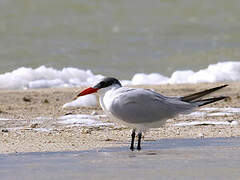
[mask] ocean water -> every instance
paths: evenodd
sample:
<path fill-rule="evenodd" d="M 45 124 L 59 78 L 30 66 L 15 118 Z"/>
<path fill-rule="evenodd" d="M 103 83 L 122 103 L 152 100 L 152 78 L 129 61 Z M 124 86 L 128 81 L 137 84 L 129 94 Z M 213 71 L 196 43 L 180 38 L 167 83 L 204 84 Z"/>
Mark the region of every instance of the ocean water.
<path fill-rule="evenodd" d="M 132 84 L 161 83 L 183 83 L 213 82 L 227 80 L 239 80 L 240 44 L 240 36 L 239 32 L 240 26 L 240 1 L 234 0 L 191 1 L 187 0 L 177 1 L 173 0 L 149 1 L 140 0 L 125 1 L 112 1 L 106 0 L 100 1 L 70 0 L 66 1 L 62 0 L 0 0 L 0 88 L 29 88 L 86 85 L 93 83 L 104 76 L 113 76 Z"/>

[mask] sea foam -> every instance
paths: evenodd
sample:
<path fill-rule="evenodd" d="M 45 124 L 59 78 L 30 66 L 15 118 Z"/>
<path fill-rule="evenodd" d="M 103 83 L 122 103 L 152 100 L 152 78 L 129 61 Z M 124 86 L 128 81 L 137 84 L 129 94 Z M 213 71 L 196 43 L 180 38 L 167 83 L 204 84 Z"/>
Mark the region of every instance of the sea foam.
<path fill-rule="evenodd" d="M 91 70 L 84 70 L 76 68 L 70 67 L 63 68 L 62 70 L 57 70 L 50 67 L 41 66 L 35 69 L 23 67 L 17 69 L 0 75 L 0 89 L 17 89 L 40 88 L 63 87 L 90 86 L 96 83 L 105 76 L 102 75 L 97 75 L 93 74 Z M 221 62 L 214 64 L 209 65 L 206 69 L 202 69 L 196 72 L 190 70 L 174 71 L 170 77 L 164 76 L 159 73 L 149 73 L 151 74 L 138 73 L 133 76 L 131 80 L 122 80 L 124 85 L 164 84 L 194 83 L 209 82 L 234 81 L 240 81 L 240 62 L 233 61 L 231 62 Z"/>
<path fill-rule="evenodd" d="M 104 77 L 101 75 L 95 75 L 89 70 L 84 70 L 76 68 L 68 67 L 61 70 L 57 70 L 50 67 L 41 66 L 35 69 L 23 67 L 17 69 L 11 72 L 8 72 L 0 75 L 0 88 L 5 89 L 17 89 L 40 88 L 63 87 L 85 86 L 88 86 L 94 84 Z"/>
<path fill-rule="evenodd" d="M 239 81 L 240 79 L 240 62 L 220 62 L 218 63 L 209 65 L 206 69 L 202 69 L 196 72 L 189 70 L 176 71 L 169 77 L 164 76 L 158 73 L 154 73 L 148 74 L 139 73 L 134 75 L 131 82 L 133 85 L 150 84 L 169 84 L 190 83 L 196 83 L 207 82 L 212 83 L 212 82 L 233 81 Z"/>

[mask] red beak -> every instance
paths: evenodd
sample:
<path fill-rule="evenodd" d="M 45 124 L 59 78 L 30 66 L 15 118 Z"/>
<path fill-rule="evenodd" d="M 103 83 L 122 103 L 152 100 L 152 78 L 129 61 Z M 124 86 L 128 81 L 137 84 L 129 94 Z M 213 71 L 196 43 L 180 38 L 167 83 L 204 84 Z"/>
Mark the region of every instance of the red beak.
<path fill-rule="evenodd" d="M 88 88 L 79 93 L 74 99 L 75 101 L 78 97 L 83 96 L 89 94 L 96 93 L 98 89 L 96 88 L 95 88 L 89 87 L 91 88 Z"/>

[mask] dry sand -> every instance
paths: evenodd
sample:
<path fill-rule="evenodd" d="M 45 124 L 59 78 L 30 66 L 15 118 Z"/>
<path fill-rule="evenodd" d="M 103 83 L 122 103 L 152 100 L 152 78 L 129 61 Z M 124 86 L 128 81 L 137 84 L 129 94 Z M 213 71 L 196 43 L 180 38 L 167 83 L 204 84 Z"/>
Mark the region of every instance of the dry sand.
<path fill-rule="evenodd" d="M 57 117 L 69 114 L 90 114 L 94 111 L 100 114 L 104 114 L 100 107 L 94 108 L 74 108 L 62 109 L 63 104 L 72 100 L 82 88 L 58 88 L 54 89 L 20 90 L 0 90 L 0 118 L 7 118 L 4 120 L 0 119 L 0 153 L 30 152 L 41 151 L 65 151 L 80 150 L 99 149 L 104 147 L 128 145 L 130 138 L 131 130 L 125 126 L 119 125 L 96 127 L 69 127 L 65 125 L 60 125 L 57 121 Z M 211 125 L 191 126 L 177 127 L 172 125 L 178 122 L 189 122 L 194 120 L 185 116 L 181 116 L 170 120 L 161 128 L 153 129 L 145 133 L 144 141 L 152 141 L 164 138 L 184 138 L 215 137 L 225 137 L 240 136 L 240 132 L 239 125 L 234 126 L 228 125 Z M 225 83 L 206 83 L 202 84 L 161 85 L 157 86 L 141 86 L 141 87 L 154 89 L 156 91 L 168 95 L 175 95 L 180 96 L 185 95 L 216 86 L 224 84 Z M 229 99 L 206 106 L 209 107 L 240 107 L 240 82 L 235 82 L 231 83 L 227 83 L 229 86 L 211 95 L 216 96 L 222 95 L 231 97 Z M 231 116 L 217 117 L 198 117 L 197 121 L 233 121 L 231 120 L 239 121 L 240 113 Z M 36 121 L 36 117 L 49 117 L 49 119 L 44 119 Z M 110 118 L 103 118 L 103 122 L 111 122 Z M 49 131 L 42 131 L 38 128 L 43 128 L 52 129 Z"/>

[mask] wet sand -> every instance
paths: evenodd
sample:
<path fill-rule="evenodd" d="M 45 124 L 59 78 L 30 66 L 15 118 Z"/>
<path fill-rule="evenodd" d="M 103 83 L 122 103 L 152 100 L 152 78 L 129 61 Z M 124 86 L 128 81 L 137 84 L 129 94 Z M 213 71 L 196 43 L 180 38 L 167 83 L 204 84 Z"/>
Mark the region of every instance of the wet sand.
<path fill-rule="evenodd" d="M 94 150 L 65 152 L 25 153 L 0 155 L 0 172 L 1 180 L 16 180 L 20 178 L 27 180 L 33 179 L 37 180 L 44 179 L 46 180 L 87 179 L 163 179 L 240 179 L 239 163 L 240 159 L 240 137 L 236 138 L 221 138 L 189 139 L 164 139 L 153 142 L 146 142 L 146 148 L 141 151 L 130 151 L 125 147 L 119 147 L 105 148 L 98 151 Z"/>
<path fill-rule="evenodd" d="M 75 151 L 95 149 L 101 149 L 105 147 L 111 147 L 128 146 L 130 139 L 131 130 L 127 127 L 120 125 L 93 127 L 70 127 L 58 123 L 58 117 L 68 114 L 90 114 L 94 112 L 98 114 L 104 114 L 100 107 L 86 108 L 72 108 L 62 109 L 63 104 L 71 101 L 82 88 L 61 88 L 59 89 L 16 90 L 1 90 L 0 93 L 0 153 L 32 152 L 59 151 Z M 239 124 L 235 126 L 225 125 L 210 125 L 188 126 L 178 127 L 172 125 L 178 122 L 205 121 L 239 121 L 240 113 L 229 116 L 222 116 L 200 117 L 194 119 L 184 116 L 180 116 L 169 120 L 162 128 L 152 129 L 145 134 L 143 144 L 143 148 L 147 147 L 148 141 L 152 142 L 164 138 L 183 138 L 216 137 L 235 137 L 240 136 Z M 224 84 L 226 83 L 204 83 L 202 84 L 161 85 L 157 86 L 140 86 L 138 87 L 150 88 L 166 95 L 174 95 L 181 96 L 193 93 L 202 90 Z M 206 106 L 207 107 L 240 107 L 240 82 L 235 82 L 231 83 L 227 83 L 229 86 L 209 96 L 217 96 L 222 95 L 231 97 L 229 99 Z M 102 118 L 101 121 L 106 122 L 112 122 L 111 118 Z M 39 119 L 39 117 L 48 117 L 44 118 Z"/>

